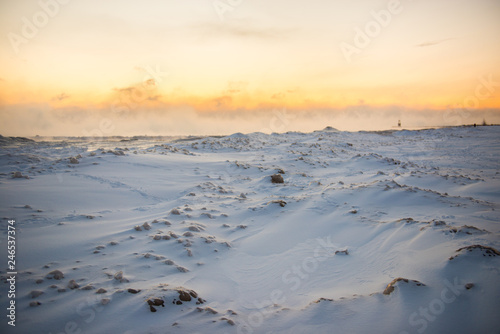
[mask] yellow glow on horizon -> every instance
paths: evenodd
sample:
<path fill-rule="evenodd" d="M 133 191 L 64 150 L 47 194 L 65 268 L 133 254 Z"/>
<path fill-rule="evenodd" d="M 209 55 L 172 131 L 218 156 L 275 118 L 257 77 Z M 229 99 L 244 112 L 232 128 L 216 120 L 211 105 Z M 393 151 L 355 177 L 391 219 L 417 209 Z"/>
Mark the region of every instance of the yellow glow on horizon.
<path fill-rule="evenodd" d="M 28 104 L 45 104 L 55 108 L 68 107 L 86 108 L 92 106 L 109 104 L 119 102 L 146 105 L 146 107 L 162 107 L 162 105 L 188 105 L 197 110 L 249 110 L 261 108 L 281 106 L 296 109 L 302 109 L 309 110 L 331 108 L 343 108 L 351 106 L 367 106 L 380 107 L 396 105 L 435 109 L 444 109 L 450 106 L 465 104 L 473 108 L 500 108 L 500 94 L 495 92 L 491 94 L 485 89 L 480 90 L 486 97 L 475 98 L 475 86 L 468 92 L 460 87 L 449 86 L 442 89 L 435 95 L 436 89 L 432 87 L 427 88 L 418 86 L 413 89 L 394 87 L 372 87 L 352 89 L 348 88 L 331 90 L 317 89 L 268 89 L 261 87 L 257 89 L 250 89 L 239 83 L 227 86 L 221 85 L 219 89 L 206 89 L 206 93 L 202 94 L 177 87 L 166 89 L 159 87 L 153 91 L 143 89 L 141 83 L 113 88 L 104 91 L 88 90 L 81 91 L 47 86 L 41 87 L 27 84 L 16 86 L 7 86 L 2 89 L 1 100 L 3 105 Z M 133 92 L 126 91 L 129 87 Z M 480 87 L 480 82 L 475 85 Z"/>
<path fill-rule="evenodd" d="M 340 5 L 333 2 L 320 2 L 308 7 L 282 0 L 272 2 L 247 2 L 230 11 L 222 21 L 209 3 L 205 6 L 181 2 L 172 3 L 154 0 L 146 6 L 133 1 L 109 0 L 105 4 L 94 0 L 60 4 L 56 12 L 38 27 L 33 25 L 33 16 L 44 11 L 37 0 L 0 4 L 0 29 L 8 38 L 0 40 L 0 62 L 4 65 L 0 74 L 0 118 L 5 118 L 9 110 L 40 109 L 40 116 L 55 111 L 70 114 L 84 110 L 86 115 L 105 114 L 111 109 L 130 110 L 130 115 L 152 111 L 167 115 L 172 110 L 189 110 L 200 113 L 241 115 L 242 119 L 263 109 L 284 108 L 312 113 L 328 109 L 334 114 L 340 110 L 442 110 L 463 107 L 478 111 L 493 109 L 500 115 L 500 47 L 498 41 L 500 3 L 487 0 L 470 1 L 401 2 L 401 10 L 381 26 L 372 14 L 387 11 L 388 1 L 379 0 Z M 347 57 L 340 47 L 347 43 L 357 50 Z M 378 25 L 378 31 L 367 32 L 367 27 Z M 109 113 L 110 118 L 120 114 L 123 122 L 124 113 Z M 11 37 L 21 38 L 17 45 Z M 154 84 L 146 85 L 147 80 L 154 80 Z"/>

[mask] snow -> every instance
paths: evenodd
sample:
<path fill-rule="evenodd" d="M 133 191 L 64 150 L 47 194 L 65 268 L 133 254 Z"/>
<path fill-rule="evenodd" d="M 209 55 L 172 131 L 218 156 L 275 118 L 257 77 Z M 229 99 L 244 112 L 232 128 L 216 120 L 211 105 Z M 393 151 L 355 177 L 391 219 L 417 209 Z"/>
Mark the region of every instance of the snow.
<path fill-rule="evenodd" d="M 500 328 L 500 256 L 486 247 L 500 249 L 500 130 L 499 126 L 446 128 L 414 131 L 344 132 L 329 127 L 312 133 L 252 134 L 237 133 L 227 137 L 151 138 L 38 138 L 36 142 L 18 138 L 0 137 L 1 258 L 7 260 L 7 220 L 15 219 L 17 247 L 16 328 L 8 326 L 5 318 L 0 323 L 1 333 L 312 333 L 497 333 Z M 5 268 L 1 270 L 0 304 L 5 311 L 8 303 Z M 271 183 L 271 176 L 280 173 L 285 183 Z M 382 293 L 392 281 L 395 289 L 389 294 Z"/>

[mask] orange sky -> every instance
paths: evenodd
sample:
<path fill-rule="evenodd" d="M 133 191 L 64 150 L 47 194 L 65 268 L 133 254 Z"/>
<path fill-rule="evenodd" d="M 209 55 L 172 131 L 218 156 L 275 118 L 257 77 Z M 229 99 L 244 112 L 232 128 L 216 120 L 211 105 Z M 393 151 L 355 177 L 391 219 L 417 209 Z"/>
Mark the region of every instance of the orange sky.
<path fill-rule="evenodd" d="M 167 134 L 198 134 L 274 130 L 270 124 L 277 110 L 286 110 L 290 117 L 278 130 L 295 130 L 308 131 L 329 125 L 349 130 L 391 127 L 401 117 L 407 126 L 448 125 L 478 122 L 487 117 L 490 122 L 500 122 L 500 2 L 492 0 L 348 1 L 295 1 L 231 0 L 140 1 L 114 0 L 106 1 L 32 0 L 20 2 L 0 2 L 0 28 L 3 37 L 0 42 L 0 135 L 83 135 L 93 130 L 97 133 L 103 120 L 112 122 L 113 130 L 107 129 L 105 135 Z M 176 121 L 186 117 L 187 121 L 180 127 Z"/>

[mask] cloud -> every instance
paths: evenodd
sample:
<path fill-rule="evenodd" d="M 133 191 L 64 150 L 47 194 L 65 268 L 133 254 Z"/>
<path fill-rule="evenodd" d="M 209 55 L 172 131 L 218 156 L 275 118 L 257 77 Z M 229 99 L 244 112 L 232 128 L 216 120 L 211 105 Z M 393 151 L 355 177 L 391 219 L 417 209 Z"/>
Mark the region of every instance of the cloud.
<path fill-rule="evenodd" d="M 448 38 L 439 40 L 431 41 L 430 41 L 415 45 L 417 46 L 415 47 L 425 47 L 437 45 L 442 43 L 454 39 L 452 38 Z"/>
<path fill-rule="evenodd" d="M 144 82 L 125 87 L 117 88 L 112 88 L 113 91 L 117 92 L 120 98 L 128 99 L 132 99 L 134 102 L 138 103 L 145 100 L 151 100 L 149 101 L 157 100 L 161 95 L 155 94 L 157 87 L 157 82 L 153 79 L 149 79 Z"/>
<path fill-rule="evenodd" d="M 161 95 L 153 95 L 155 96 L 151 96 L 146 99 L 149 101 L 157 101 L 163 96 Z"/>
<path fill-rule="evenodd" d="M 237 94 L 246 90 L 248 86 L 248 82 L 244 81 L 229 81 L 227 85 L 227 89 L 226 89 L 225 93 L 230 94 Z"/>
<path fill-rule="evenodd" d="M 280 92 L 276 93 L 271 96 L 271 99 L 281 99 L 285 98 L 285 95 L 287 94 Z"/>
<path fill-rule="evenodd" d="M 272 40 L 284 38 L 291 34 L 296 29 L 283 29 L 255 26 L 250 23 L 243 25 L 240 23 L 233 23 L 207 22 L 194 25 L 191 26 L 191 30 L 205 39 L 211 37 L 218 38 L 223 37 L 252 39 L 267 40 Z"/>
<path fill-rule="evenodd" d="M 130 93 L 135 89 L 137 88 L 133 86 L 128 86 L 130 87 L 118 88 L 113 88 L 114 91 L 121 93 Z"/>
<path fill-rule="evenodd" d="M 278 100 L 283 99 L 290 95 L 292 95 L 300 91 L 300 87 L 294 87 L 286 89 L 286 90 L 273 93 L 270 98 L 273 100 Z"/>
<path fill-rule="evenodd" d="M 63 92 L 64 93 L 59 94 L 52 98 L 52 101 L 61 101 L 70 97 L 71 96 L 67 94 Z"/>
<path fill-rule="evenodd" d="M 214 104 L 215 108 L 223 108 L 227 107 L 231 104 L 232 100 L 232 97 L 228 96 L 219 96 L 221 97 L 217 97 L 212 100 L 212 104 Z"/>

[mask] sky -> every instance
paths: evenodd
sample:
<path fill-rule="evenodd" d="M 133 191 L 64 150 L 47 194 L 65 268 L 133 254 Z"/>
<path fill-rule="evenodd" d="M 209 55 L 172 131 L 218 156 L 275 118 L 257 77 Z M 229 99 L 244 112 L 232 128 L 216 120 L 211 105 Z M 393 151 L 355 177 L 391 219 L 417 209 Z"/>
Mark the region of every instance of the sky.
<path fill-rule="evenodd" d="M 28 136 L 197 135 L 260 132 L 313 131 L 329 126 L 348 131 L 384 129 L 396 126 L 399 119 L 408 128 L 479 123 L 500 123 L 500 0 L 301 0 L 105 0 L 32 0 L 14 1 L 0 0 L 0 134 L 10 136 Z"/>

